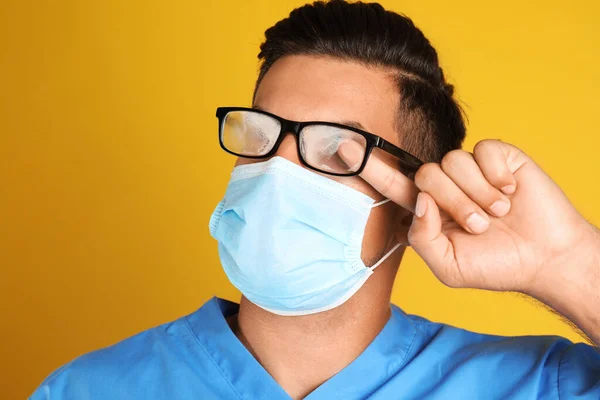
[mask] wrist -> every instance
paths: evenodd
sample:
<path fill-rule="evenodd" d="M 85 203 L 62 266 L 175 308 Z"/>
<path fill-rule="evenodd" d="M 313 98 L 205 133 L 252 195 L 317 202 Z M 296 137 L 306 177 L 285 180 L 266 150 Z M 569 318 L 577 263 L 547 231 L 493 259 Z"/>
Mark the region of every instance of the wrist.
<path fill-rule="evenodd" d="M 551 263 L 540 266 L 540 270 L 528 289 L 524 293 L 539 300 L 573 321 L 597 313 L 600 305 L 600 232 L 585 220 L 577 239 L 567 252 L 559 256 L 553 258 Z"/>

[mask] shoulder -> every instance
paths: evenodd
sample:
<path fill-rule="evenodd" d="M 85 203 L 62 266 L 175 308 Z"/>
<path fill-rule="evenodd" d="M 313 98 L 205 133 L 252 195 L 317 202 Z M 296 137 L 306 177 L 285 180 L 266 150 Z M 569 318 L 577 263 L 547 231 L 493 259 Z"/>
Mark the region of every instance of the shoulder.
<path fill-rule="evenodd" d="M 557 350 L 563 349 L 574 344 L 566 339 L 556 336 L 506 336 L 487 334 L 471 331 L 446 324 L 432 321 L 417 315 L 403 314 L 412 323 L 423 346 L 436 345 L 441 342 L 453 352 L 460 351 L 467 353 L 488 354 L 497 351 L 505 355 L 512 352 L 522 355 L 526 353 L 534 354 L 552 349 Z M 404 313 L 396 307 L 397 312 Z"/>
<path fill-rule="evenodd" d="M 455 380 L 463 382 L 473 382 L 473 390 L 487 390 L 492 388 L 498 393 L 503 393 L 510 397 L 511 390 L 516 390 L 520 393 L 530 393 L 533 397 L 550 392 L 555 397 L 559 392 L 562 398 L 571 398 L 576 393 L 589 395 L 580 398 L 600 398 L 600 354 L 597 348 L 583 343 L 574 343 L 564 338 L 556 336 L 503 336 L 478 333 L 444 324 L 433 322 L 418 316 L 406 315 L 413 325 L 417 333 L 411 363 L 412 367 L 425 368 L 427 364 L 436 366 L 435 370 L 448 382 Z M 501 387 L 496 384 L 501 380 Z"/>
<path fill-rule="evenodd" d="M 119 393 L 137 393 L 144 388 L 152 388 L 157 380 L 166 379 L 176 371 L 183 377 L 194 372 L 184 366 L 194 364 L 201 364 L 197 359 L 202 357 L 201 351 L 189 351 L 196 348 L 196 340 L 189 327 L 187 316 L 144 331 L 115 344 L 83 355 L 56 370 L 46 378 L 30 398 L 31 400 L 58 399 L 121 398 Z"/>
<path fill-rule="evenodd" d="M 480 333 L 441 323 L 433 322 L 421 317 L 413 315 L 407 315 L 414 325 L 421 342 L 419 347 L 434 349 L 442 355 L 450 357 L 456 362 L 467 359 L 471 362 L 485 362 L 488 368 L 493 366 L 495 362 L 501 363 L 505 368 L 509 362 L 519 362 L 521 367 L 527 364 L 537 364 L 550 356 L 561 356 L 563 352 L 574 344 L 568 340 L 557 336 L 504 336 Z"/>

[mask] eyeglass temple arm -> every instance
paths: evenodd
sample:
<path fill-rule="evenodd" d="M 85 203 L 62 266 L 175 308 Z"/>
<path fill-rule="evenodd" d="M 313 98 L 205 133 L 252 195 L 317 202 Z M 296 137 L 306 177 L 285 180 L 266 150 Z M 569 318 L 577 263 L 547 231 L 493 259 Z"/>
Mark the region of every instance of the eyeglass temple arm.
<path fill-rule="evenodd" d="M 409 169 L 415 172 L 425 163 L 407 152 L 403 150 L 391 143 L 381 138 L 380 139 L 376 146 L 387 152 L 399 158 L 402 164 Z M 414 175 L 414 173 L 410 175 Z"/>

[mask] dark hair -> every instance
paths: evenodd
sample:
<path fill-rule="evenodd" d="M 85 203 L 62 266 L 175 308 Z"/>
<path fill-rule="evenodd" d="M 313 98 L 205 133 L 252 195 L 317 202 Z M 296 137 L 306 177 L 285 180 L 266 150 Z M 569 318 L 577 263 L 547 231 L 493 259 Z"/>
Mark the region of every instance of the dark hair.
<path fill-rule="evenodd" d="M 446 82 L 436 51 L 420 30 L 405 16 L 386 10 L 378 3 L 349 3 L 343 0 L 333 0 L 328 2 L 318 1 L 312 4 L 307 4 L 292 11 L 288 17 L 278 22 L 265 32 L 265 40 L 260 47 L 258 58 L 262 61 L 256 89 L 270 68 L 279 58 L 289 55 L 307 55 L 330 56 L 345 60 L 353 60 L 369 66 L 392 67 L 396 72 L 400 95 L 400 109 L 398 115 L 398 129 L 401 134 L 401 147 L 425 161 L 440 162 L 443 156 L 451 150 L 460 148 L 465 136 L 465 127 L 462 111 L 453 96 L 453 86 Z"/>

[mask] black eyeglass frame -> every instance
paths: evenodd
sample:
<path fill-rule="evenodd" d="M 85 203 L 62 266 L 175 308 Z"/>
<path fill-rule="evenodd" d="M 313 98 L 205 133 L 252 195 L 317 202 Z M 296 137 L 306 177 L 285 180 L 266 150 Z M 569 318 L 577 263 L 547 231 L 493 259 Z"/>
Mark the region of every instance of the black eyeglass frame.
<path fill-rule="evenodd" d="M 311 121 L 301 122 L 288 120 L 268 112 L 254 108 L 240 107 L 218 107 L 216 111 L 216 116 L 219 121 L 219 142 L 222 149 L 228 153 L 241 157 L 253 159 L 267 158 L 273 156 L 277 151 L 286 134 L 291 133 L 296 137 L 297 149 L 299 158 L 302 164 L 308 168 L 326 174 L 336 176 L 355 176 L 360 174 L 364 169 L 373 149 L 377 147 L 386 152 L 398 158 L 404 166 L 413 172 L 400 171 L 413 181 L 415 172 L 424 164 L 421 160 L 382 138 L 376 135 L 351 126 L 325 121 Z M 324 125 L 349 130 L 357 133 L 363 136 L 366 141 L 366 147 L 363 162 L 357 171 L 349 173 L 335 173 L 321 170 L 308 164 L 304 159 L 300 147 L 300 140 L 299 135 L 303 128 L 312 125 Z M 226 115 L 235 111 L 249 111 L 269 116 L 280 122 L 280 131 L 277 139 L 273 147 L 268 153 L 258 156 L 249 156 L 233 152 L 226 148 L 223 142 L 222 133 Z"/>

